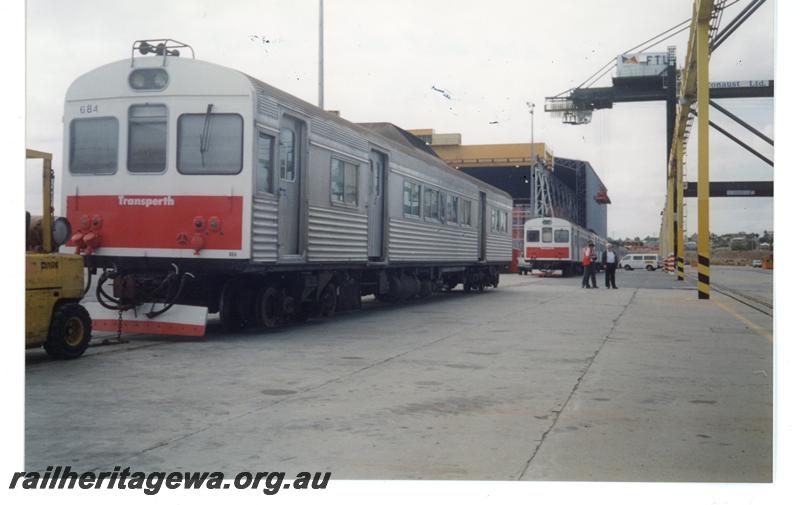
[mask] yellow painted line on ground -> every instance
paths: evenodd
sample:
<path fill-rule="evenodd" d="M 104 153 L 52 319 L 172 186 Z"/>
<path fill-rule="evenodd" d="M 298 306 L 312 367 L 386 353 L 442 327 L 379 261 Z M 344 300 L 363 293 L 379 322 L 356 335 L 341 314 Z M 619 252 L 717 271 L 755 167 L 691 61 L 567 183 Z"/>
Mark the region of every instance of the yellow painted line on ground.
<path fill-rule="evenodd" d="M 772 332 L 749 320 L 749 319 L 742 315 L 726 304 L 716 299 L 712 299 L 713 302 L 721 308 L 739 320 L 772 343 L 773 341 L 773 337 Z"/>

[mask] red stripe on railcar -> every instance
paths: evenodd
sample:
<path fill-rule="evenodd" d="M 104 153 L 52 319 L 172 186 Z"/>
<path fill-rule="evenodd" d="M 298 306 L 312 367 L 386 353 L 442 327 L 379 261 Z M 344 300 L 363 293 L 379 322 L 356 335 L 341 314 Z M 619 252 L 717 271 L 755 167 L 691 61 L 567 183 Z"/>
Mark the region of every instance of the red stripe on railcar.
<path fill-rule="evenodd" d="M 549 259 L 570 259 L 570 254 L 569 247 L 530 247 L 526 247 L 526 258 Z"/>
<path fill-rule="evenodd" d="M 101 195 L 81 196 L 67 197 L 67 217 L 71 224 L 73 233 L 95 230 L 101 235 L 99 247 L 134 248 L 192 248 L 192 239 L 199 234 L 203 240 L 202 249 L 219 250 L 241 250 L 242 243 L 243 200 L 241 196 L 173 196 L 151 195 Z"/>

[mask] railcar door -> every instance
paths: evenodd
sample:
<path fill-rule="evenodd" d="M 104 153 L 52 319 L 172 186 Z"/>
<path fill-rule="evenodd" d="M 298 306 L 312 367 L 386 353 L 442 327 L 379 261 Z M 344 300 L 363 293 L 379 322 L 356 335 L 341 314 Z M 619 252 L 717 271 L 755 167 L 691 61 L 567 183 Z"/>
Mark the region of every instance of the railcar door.
<path fill-rule="evenodd" d="M 578 236 L 578 232 L 576 228 L 572 225 L 572 237 L 571 252 L 570 261 L 580 261 L 581 258 L 579 249 Z"/>
<path fill-rule="evenodd" d="M 300 121 L 284 116 L 281 121 L 279 140 L 279 171 L 278 192 L 279 202 L 278 206 L 279 216 L 279 257 L 295 256 L 299 254 L 300 201 L 302 170 L 301 149 L 302 129 Z"/>
<path fill-rule="evenodd" d="M 386 156 L 382 153 L 375 150 L 370 151 L 370 182 L 368 194 L 368 256 L 371 261 L 379 261 L 383 259 L 384 255 L 384 223 L 385 201 Z"/>
<path fill-rule="evenodd" d="M 486 197 L 486 192 L 480 192 L 480 197 L 478 223 L 479 231 L 478 235 L 479 245 L 479 261 L 484 262 L 486 259 Z"/>

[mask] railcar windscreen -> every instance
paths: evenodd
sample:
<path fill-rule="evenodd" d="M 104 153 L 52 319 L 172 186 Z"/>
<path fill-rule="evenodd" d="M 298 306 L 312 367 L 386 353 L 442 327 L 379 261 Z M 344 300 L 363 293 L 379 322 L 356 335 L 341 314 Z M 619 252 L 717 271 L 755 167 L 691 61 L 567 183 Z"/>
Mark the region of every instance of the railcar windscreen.
<path fill-rule="evenodd" d="M 568 243 L 569 241 L 569 231 L 564 229 L 559 229 L 554 231 L 554 241 L 557 243 Z"/>
<path fill-rule="evenodd" d="M 178 148 L 177 159 L 179 172 L 185 174 L 211 174 L 228 175 L 240 173 L 242 167 L 242 155 L 243 121 L 241 115 L 228 113 L 198 114 L 181 114 L 178 123 Z"/>
<path fill-rule="evenodd" d="M 132 172 L 144 173 L 153 172 L 163 172 L 166 168 L 167 122 L 167 108 L 163 105 L 136 105 L 129 107 L 128 156 L 128 170 Z"/>
<path fill-rule="evenodd" d="M 119 129 L 118 120 L 113 117 L 74 119 L 70 125 L 70 144 L 69 169 L 71 173 L 80 174 L 112 174 L 116 172 L 118 159 L 118 133 Z"/>

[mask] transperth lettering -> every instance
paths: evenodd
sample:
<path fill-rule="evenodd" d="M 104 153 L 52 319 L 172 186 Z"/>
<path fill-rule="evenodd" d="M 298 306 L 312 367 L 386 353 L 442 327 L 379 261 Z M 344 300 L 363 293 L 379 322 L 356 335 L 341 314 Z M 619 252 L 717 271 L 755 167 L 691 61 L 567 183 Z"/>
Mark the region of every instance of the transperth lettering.
<path fill-rule="evenodd" d="M 118 206 L 142 206 L 146 207 L 155 206 L 174 206 L 175 202 L 174 198 L 170 196 L 158 197 L 155 198 L 151 197 L 144 198 L 138 197 L 133 198 L 122 195 L 118 196 Z"/>

